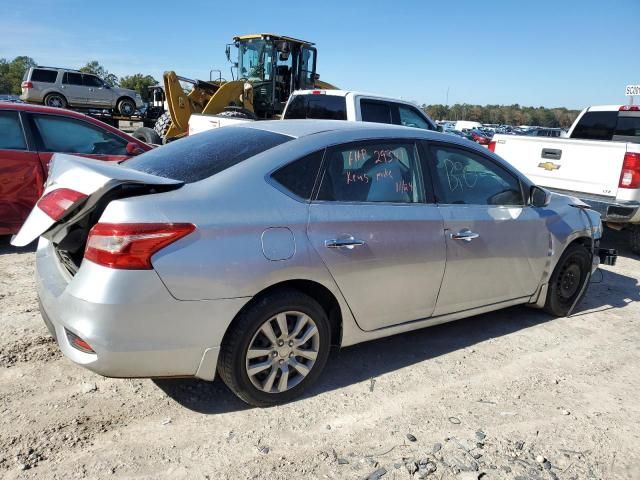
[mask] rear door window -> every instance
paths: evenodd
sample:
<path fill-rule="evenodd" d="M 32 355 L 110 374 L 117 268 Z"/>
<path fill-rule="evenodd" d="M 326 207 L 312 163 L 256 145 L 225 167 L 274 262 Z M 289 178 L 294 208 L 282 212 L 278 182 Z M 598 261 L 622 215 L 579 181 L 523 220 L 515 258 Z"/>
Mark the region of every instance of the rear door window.
<path fill-rule="evenodd" d="M 284 116 L 285 119 L 318 119 L 341 120 L 346 120 L 347 118 L 345 97 L 333 95 L 321 94 L 311 94 L 307 95 L 296 95 L 292 98 Z"/>
<path fill-rule="evenodd" d="M 324 167 L 317 200 L 344 202 L 372 202 L 415 203 L 424 202 L 422 180 L 416 145 L 411 142 L 370 141 L 337 146 L 327 149 L 325 156 Z"/>
<path fill-rule="evenodd" d="M 582 116 L 578 122 L 571 136 L 573 138 L 593 140 L 611 140 L 615 130 L 618 116 L 618 112 L 598 111 L 589 111 Z"/>
<path fill-rule="evenodd" d="M 203 132 L 197 135 L 184 138 L 147 152 L 122 164 L 128 167 L 148 173 L 189 183 L 199 181 L 212 176 L 245 160 L 293 139 L 288 136 L 254 128 L 229 126 Z"/>
<path fill-rule="evenodd" d="M 17 111 L 16 112 L 4 111 L 0 111 L 0 150 L 25 150 L 27 149 L 24 135 Z"/>
<path fill-rule="evenodd" d="M 34 69 L 31 76 L 31 81 L 49 83 L 55 83 L 57 77 L 58 71 L 52 70 Z"/>
<path fill-rule="evenodd" d="M 362 121 L 391 124 L 392 122 L 391 106 L 386 102 L 367 100 L 360 100 L 361 116 Z"/>
<path fill-rule="evenodd" d="M 83 85 L 83 81 L 82 74 L 78 73 L 70 72 L 65 72 L 63 76 L 62 82 L 63 84 L 76 85 L 82 86 Z"/>
<path fill-rule="evenodd" d="M 126 147 L 128 141 L 109 132 L 79 120 L 53 115 L 40 115 L 34 114 L 32 118 L 40 138 L 40 147 L 42 151 L 66 153 L 127 156 Z"/>

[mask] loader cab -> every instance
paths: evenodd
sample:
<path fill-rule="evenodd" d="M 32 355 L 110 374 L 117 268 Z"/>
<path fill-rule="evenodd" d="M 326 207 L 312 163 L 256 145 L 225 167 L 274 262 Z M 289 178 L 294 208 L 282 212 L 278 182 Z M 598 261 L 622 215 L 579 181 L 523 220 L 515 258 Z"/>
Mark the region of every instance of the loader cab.
<path fill-rule="evenodd" d="M 269 118 L 282 112 L 290 95 L 294 90 L 305 89 L 313 89 L 316 78 L 316 62 L 317 52 L 312 43 L 296 39 L 268 34 L 256 34 L 233 38 L 238 51 L 237 78 L 251 84 L 253 93 L 253 111 L 258 118 Z"/>

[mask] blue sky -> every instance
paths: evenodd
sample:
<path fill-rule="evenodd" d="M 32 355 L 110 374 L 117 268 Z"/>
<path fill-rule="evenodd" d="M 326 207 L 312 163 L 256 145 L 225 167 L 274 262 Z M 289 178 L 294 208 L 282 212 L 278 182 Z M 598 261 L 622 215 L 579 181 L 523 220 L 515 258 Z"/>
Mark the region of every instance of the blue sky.
<path fill-rule="evenodd" d="M 340 87 L 400 97 L 422 103 L 445 103 L 449 88 L 449 103 L 487 103 L 579 108 L 592 104 L 625 103 L 624 85 L 640 82 L 640 64 L 637 53 L 640 42 L 640 29 L 637 24 L 640 0 L 471 1 L 353 0 L 310 2 L 250 1 L 198 1 L 181 2 L 158 0 L 152 2 L 65 0 L 21 0 L 4 9 L 0 21 L 0 57 L 31 56 L 41 64 L 78 67 L 94 58 L 118 76 L 139 72 L 151 74 L 160 79 L 163 71 L 171 69 L 186 77 L 207 79 L 211 68 L 222 68 L 227 76 L 229 68 L 223 49 L 235 33 L 274 32 L 315 42 L 319 51 L 318 68 L 321 78 Z"/>

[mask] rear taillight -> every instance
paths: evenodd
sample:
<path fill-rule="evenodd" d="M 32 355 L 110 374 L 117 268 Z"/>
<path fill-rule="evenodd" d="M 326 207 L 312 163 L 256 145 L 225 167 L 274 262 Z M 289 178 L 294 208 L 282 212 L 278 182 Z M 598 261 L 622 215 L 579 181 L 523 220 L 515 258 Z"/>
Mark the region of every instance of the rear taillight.
<path fill-rule="evenodd" d="M 21 88 L 30 89 L 28 88 L 33 88 L 33 83 L 29 81 L 25 81 L 21 83 Z"/>
<path fill-rule="evenodd" d="M 196 229 L 195 225 L 187 223 L 141 223 L 117 224 L 97 223 L 89 233 L 85 253 L 85 258 L 97 264 L 111 268 L 122 269 L 138 269 L 145 270 L 152 269 L 151 258 L 158 251 L 192 232 Z"/>
<path fill-rule="evenodd" d="M 87 195 L 77 191 L 65 188 L 61 188 L 52 191 L 44 195 L 37 203 L 37 207 L 45 213 L 52 219 L 57 221 L 65 215 L 70 210 L 80 202 L 87 198 Z"/>
<path fill-rule="evenodd" d="M 619 188 L 640 188 L 640 153 L 628 152 L 625 153 L 619 184 Z"/>
<path fill-rule="evenodd" d="M 496 141 L 490 141 L 488 145 L 488 150 L 495 152 Z"/>

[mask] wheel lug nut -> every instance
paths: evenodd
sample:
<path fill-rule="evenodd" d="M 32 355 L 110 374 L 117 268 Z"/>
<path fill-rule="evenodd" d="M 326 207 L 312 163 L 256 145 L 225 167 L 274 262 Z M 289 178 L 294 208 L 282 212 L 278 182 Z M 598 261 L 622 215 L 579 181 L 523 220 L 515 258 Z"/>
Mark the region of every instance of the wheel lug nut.
<path fill-rule="evenodd" d="M 277 355 L 277 352 L 275 351 L 274 351 L 270 354 L 274 357 L 278 356 Z"/>
<path fill-rule="evenodd" d="M 292 352 L 290 353 L 289 354 L 289 358 L 292 358 L 294 356 Z"/>
<path fill-rule="evenodd" d="M 290 348 L 291 347 L 292 347 L 294 343 L 291 339 L 288 344 Z"/>
<path fill-rule="evenodd" d="M 283 340 L 279 340 L 278 343 L 279 346 L 283 346 L 284 345 L 284 341 Z"/>
<path fill-rule="evenodd" d="M 281 360 L 280 358 L 279 363 L 281 366 L 284 362 L 284 360 L 282 359 Z"/>

